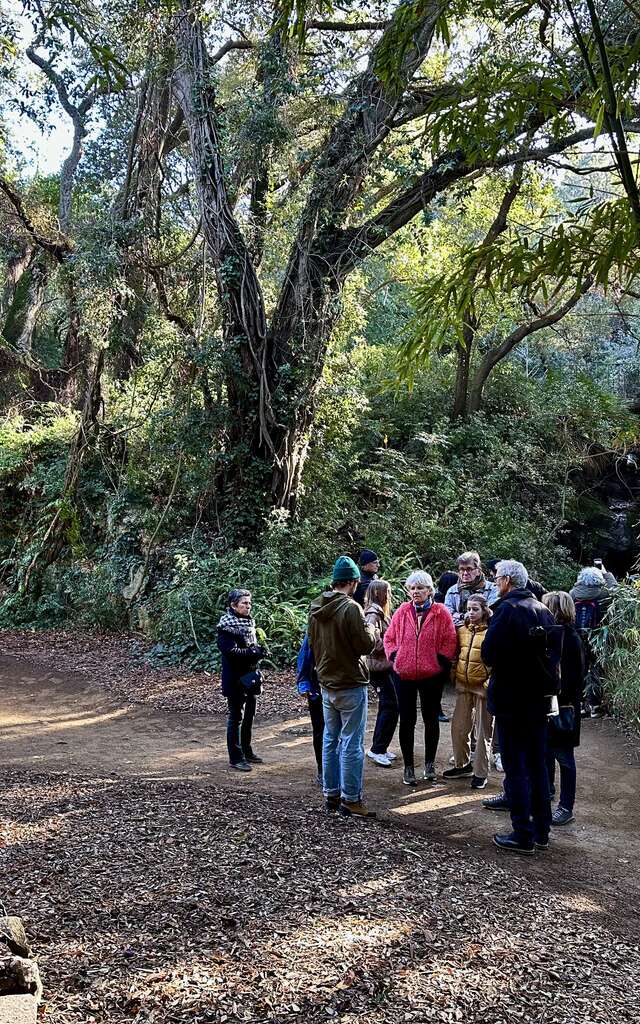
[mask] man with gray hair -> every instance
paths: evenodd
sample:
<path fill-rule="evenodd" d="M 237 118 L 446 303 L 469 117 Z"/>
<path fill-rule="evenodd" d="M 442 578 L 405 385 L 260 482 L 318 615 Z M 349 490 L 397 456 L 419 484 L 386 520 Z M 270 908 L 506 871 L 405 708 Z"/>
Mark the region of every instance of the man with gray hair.
<path fill-rule="evenodd" d="M 547 849 L 551 822 L 550 790 L 546 764 L 547 716 L 549 712 L 549 699 L 557 690 L 556 683 L 560 652 L 553 649 L 558 628 L 552 615 L 526 588 L 528 574 L 523 564 L 514 560 L 502 560 L 496 566 L 496 581 L 501 600 L 496 607 L 481 648 L 482 661 L 491 667 L 488 695 L 488 709 L 495 717 L 505 778 L 504 782 L 505 798 L 511 814 L 512 832 L 494 835 L 494 843 L 503 851 L 532 854 L 538 849 Z"/>
<path fill-rule="evenodd" d="M 458 581 L 447 591 L 444 603 L 450 612 L 457 627 L 463 624 L 470 596 L 484 596 L 490 606 L 498 600 L 498 589 L 494 583 L 486 579 L 482 569 L 480 555 L 475 551 L 466 551 L 457 557 Z"/>

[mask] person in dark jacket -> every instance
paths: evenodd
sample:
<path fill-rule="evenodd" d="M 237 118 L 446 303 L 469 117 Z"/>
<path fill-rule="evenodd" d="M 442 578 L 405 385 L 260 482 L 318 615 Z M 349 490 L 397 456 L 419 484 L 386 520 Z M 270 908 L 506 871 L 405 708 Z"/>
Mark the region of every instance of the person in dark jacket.
<path fill-rule="evenodd" d="M 576 608 L 576 624 L 584 644 L 586 668 L 586 683 L 584 695 L 585 712 L 595 719 L 605 713 L 603 688 L 600 669 L 593 645 L 593 638 L 613 599 L 602 570 L 593 566 L 581 568 L 575 584 L 570 593 Z"/>
<path fill-rule="evenodd" d="M 314 659 L 307 632 L 306 632 L 297 657 L 296 669 L 297 669 L 296 679 L 299 695 L 306 697 L 312 729 L 313 745 L 317 768 L 317 777 L 318 785 L 322 786 L 322 754 L 324 727 L 324 718 L 322 702 L 322 696 Z"/>
<path fill-rule="evenodd" d="M 380 561 L 378 555 L 372 549 L 365 549 L 360 553 L 359 564 L 360 579 L 353 595 L 353 598 L 364 610 L 366 594 L 370 583 L 374 580 L 379 579 L 378 574 L 380 567 Z"/>
<path fill-rule="evenodd" d="M 549 720 L 549 739 L 547 762 L 551 790 L 555 791 L 555 766 L 557 761 L 560 769 L 560 793 L 558 807 L 552 812 L 552 825 L 561 827 L 574 819 L 574 810 L 577 774 L 574 750 L 580 744 L 581 706 L 585 672 L 585 660 L 582 642 L 575 628 L 575 603 L 567 592 L 553 592 L 543 595 L 543 602 L 563 629 L 561 668 L 561 686 L 559 702 L 563 723 L 573 727 L 560 731 L 553 718 Z"/>
<path fill-rule="evenodd" d="M 536 848 L 547 849 L 551 818 L 549 782 L 546 762 L 548 698 L 549 688 L 546 676 L 552 674 L 552 668 L 540 646 L 540 634 L 547 640 L 547 631 L 556 625 L 553 616 L 526 588 L 528 574 L 521 562 L 506 559 L 497 564 L 496 580 L 500 596 L 481 648 L 481 659 L 492 668 L 488 691 L 488 709 L 495 716 L 505 777 L 504 786 L 512 820 L 512 833 L 494 835 L 494 842 L 501 850 L 533 855 Z"/>
<path fill-rule="evenodd" d="M 245 772 L 251 771 L 251 765 L 264 763 L 252 750 L 252 728 L 256 707 L 256 697 L 260 691 L 260 681 L 256 671 L 259 660 L 266 654 L 265 650 L 257 641 L 255 622 L 251 616 L 252 600 L 250 590 L 234 589 L 228 594 L 228 608 L 219 621 L 217 627 L 217 644 L 221 654 L 222 666 L 222 692 L 227 697 L 229 712 L 227 727 L 227 742 L 230 764 L 234 769 Z M 254 679 L 246 678 L 253 675 Z"/>

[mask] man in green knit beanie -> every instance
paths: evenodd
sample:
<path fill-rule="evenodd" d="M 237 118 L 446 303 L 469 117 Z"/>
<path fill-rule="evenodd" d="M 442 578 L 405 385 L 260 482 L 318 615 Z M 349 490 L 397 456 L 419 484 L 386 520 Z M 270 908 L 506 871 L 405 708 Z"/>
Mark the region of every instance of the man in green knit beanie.
<path fill-rule="evenodd" d="M 323 743 L 323 789 L 329 813 L 338 812 L 346 816 L 374 817 L 362 800 L 364 761 L 364 737 L 367 719 L 368 671 L 363 656 L 373 653 L 376 641 L 373 631 L 365 622 L 363 612 L 353 598 L 360 576 L 357 564 L 347 556 L 340 556 L 334 564 L 330 589 L 312 602 L 309 615 L 308 634 L 322 691 L 323 707 L 325 725 Z"/>

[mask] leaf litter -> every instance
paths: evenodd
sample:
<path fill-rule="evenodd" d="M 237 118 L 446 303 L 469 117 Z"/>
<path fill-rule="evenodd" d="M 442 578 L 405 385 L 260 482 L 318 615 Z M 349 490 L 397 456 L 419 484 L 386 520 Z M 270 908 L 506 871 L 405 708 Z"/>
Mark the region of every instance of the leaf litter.
<path fill-rule="evenodd" d="M 192 783 L 132 782 L 13 772 L 0 780 L 0 896 L 10 912 L 23 914 L 44 977 L 45 1019 L 52 1024 L 214 1022 L 324 1022 L 338 1019 L 344 1024 L 397 1024 L 402 1021 L 481 1024 L 622 1024 L 640 1019 L 640 948 L 628 939 L 604 905 L 578 909 L 543 880 L 489 864 L 391 825 L 327 818 L 319 808 L 259 793 L 199 787 Z"/>
<path fill-rule="evenodd" d="M 144 705 L 160 711 L 227 717 L 228 713 L 227 703 L 221 692 L 219 673 L 190 671 L 184 668 L 155 668 L 146 659 L 144 638 L 135 634 L 108 634 L 88 631 L 83 633 L 61 629 L 25 630 L 0 629 L 0 648 L 4 654 L 54 673 L 80 673 L 110 693 L 122 703 Z M 266 668 L 264 691 L 259 700 L 259 715 L 262 720 L 285 717 L 294 717 L 306 712 L 306 707 L 296 688 L 294 672 Z"/>

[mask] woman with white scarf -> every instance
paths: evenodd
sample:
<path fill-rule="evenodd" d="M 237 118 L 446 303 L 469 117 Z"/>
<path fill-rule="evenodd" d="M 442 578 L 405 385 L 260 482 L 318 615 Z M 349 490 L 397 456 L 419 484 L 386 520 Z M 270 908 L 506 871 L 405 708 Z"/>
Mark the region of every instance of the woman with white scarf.
<path fill-rule="evenodd" d="M 265 656 L 265 650 L 257 641 L 255 622 L 251 616 L 252 598 L 249 590 L 235 589 L 228 594 L 228 608 L 219 621 L 217 627 L 217 643 L 222 657 L 222 692 L 227 697 L 229 712 L 227 727 L 227 742 L 230 764 L 234 769 L 245 772 L 251 771 L 254 764 L 262 764 L 263 760 L 252 751 L 252 726 L 256 708 L 256 698 L 261 691 L 261 682 L 257 667 L 260 658 Z"/>

